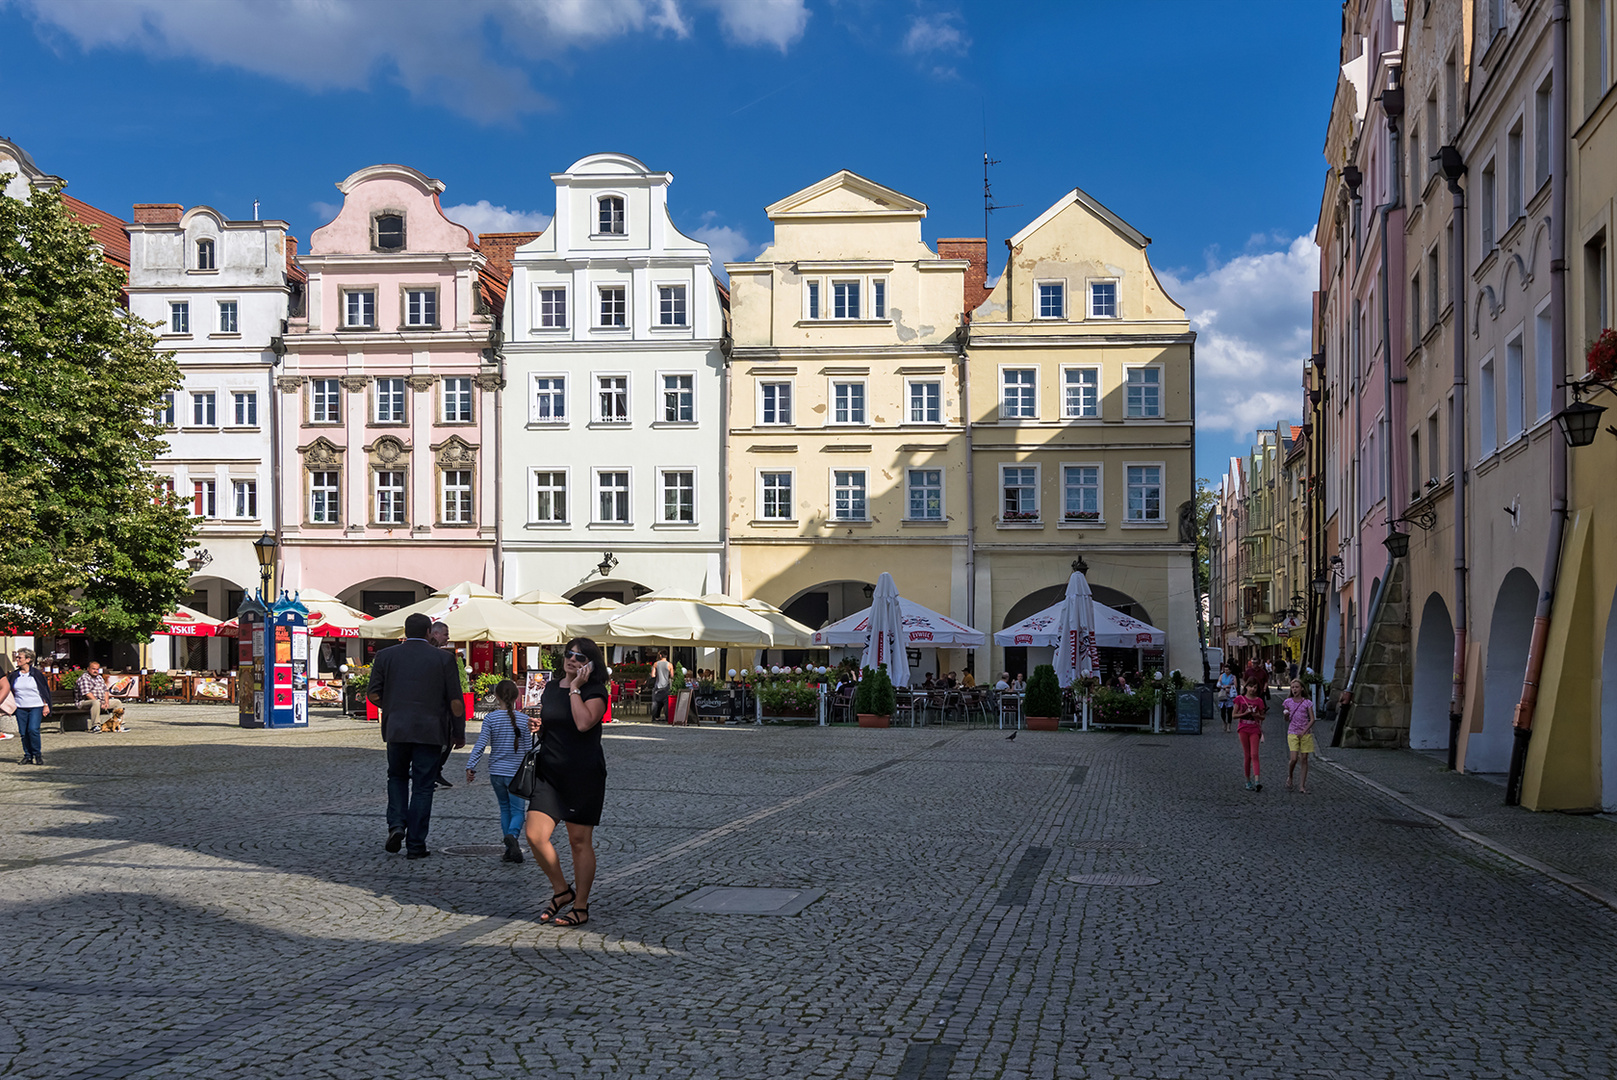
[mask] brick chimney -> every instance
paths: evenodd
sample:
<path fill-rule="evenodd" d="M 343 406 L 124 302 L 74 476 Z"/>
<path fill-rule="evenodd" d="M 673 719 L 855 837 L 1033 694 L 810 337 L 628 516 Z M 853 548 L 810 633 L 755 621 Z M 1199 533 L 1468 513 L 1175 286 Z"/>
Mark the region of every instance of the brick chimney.
<path fill-rule="evenodd" d="M 478 237 L 479 247 L 488 262 L 489 269 L 498 275 L 502 281 L 509 281 L 512 273 L 512 258 L 516 249 L 543 234 L 537 232 L 482 233 Z"/>
<path fill-rule="evenodd" d="M 148 224 L 177 223 L 181 220 L 184 207 L 179 204 L 133 204 L 133 223 Z"/>
<path fill-rule="evenodd" d="M 987 297 L 991 291 L 987 285 L 987 240 L 983 238 L 951 238 L 937 240 L 938 255 L 943 259 L 962 259 L 970 263 L 965 275 L 963 305 L 963 310 L 968 314 L 976 309 Z"/>

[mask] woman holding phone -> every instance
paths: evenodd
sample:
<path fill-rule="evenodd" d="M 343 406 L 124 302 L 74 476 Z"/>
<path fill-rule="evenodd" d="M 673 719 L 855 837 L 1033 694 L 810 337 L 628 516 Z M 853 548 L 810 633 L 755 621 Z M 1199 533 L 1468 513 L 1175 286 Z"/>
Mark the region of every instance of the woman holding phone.
<path fill-rule="evenodd" d="M 565 927 L 579 927 L 589 922 L 589 896 L 596 868 L 592 829 L 599 823 L 604 802 L 606 769 L 601 743 L 601 721 L 607 706 L 606 667 L 600 647 L 589 638 L 575 638 L 565 647 L 562 678 L 548 680 L 541 695 L 539 716 L 529 722 L 539 741 L 538 782 L 528 804 L 524 830 L 536 861 L 549 879 L 554 894 L 538 921 Z M 565 823 L 575 877 L 573 884 L 567 882 L 551 839 L 558 823 Z"/>

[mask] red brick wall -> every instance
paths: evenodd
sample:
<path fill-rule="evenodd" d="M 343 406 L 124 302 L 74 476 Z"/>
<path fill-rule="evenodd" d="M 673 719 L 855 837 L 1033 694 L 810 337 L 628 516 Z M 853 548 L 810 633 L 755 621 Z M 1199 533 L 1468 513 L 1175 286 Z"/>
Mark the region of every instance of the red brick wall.
<path fill-rule="evenodd" d="M 951 238 L 937 240 L 938 255 L 944 259 L 964 259 L 970 263 L 965 275 L 963 305 L 963 311 L 969 313 L 977 308 L 987 297 L 991 291 L 987 285 L 987 240 L 982 238 Z"/>
<path fill-rule="evenodd" d="M 179 223 L 183 213 L 183 206 L 179 204 L 133 204 L 133 222 L 138 223 Z"/>

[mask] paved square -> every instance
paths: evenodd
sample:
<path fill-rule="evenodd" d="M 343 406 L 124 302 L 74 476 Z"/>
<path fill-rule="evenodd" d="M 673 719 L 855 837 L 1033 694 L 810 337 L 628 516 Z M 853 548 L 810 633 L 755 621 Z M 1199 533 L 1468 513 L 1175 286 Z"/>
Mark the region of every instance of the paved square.
<path fill-rule="evenodd" d="M 1268 740 L 1264 793 L 1243 791 L 1234 735 L 1174 737 L 946 729 L 683 728 L 614 724 L 605 737 L 610 775 L 591 925 L 568 932 L 535 922 L 548 890 L 536 868 L 485 856 L 406 861 L 383 853 L 383 757 L 374 727 L 331 717 L 302 732 L 241 731 L 221 709 L 145 709 L 128 736 L 46 734 L 43 769 L 0 763 L 0 897 L 6 930 L 0 1068 L 13 1077 L 838 1077 L 1611 1077 L 1617 912 L 1445 829 L 1404 829 L 1409 809 L 1330 768 L 1316 767 L 1310 797 L 1284 792 L 1284 741 Z M 498 812 L 485 780 L 457 786 L 436 799 L 431 847 L 497 843 Z M 668 908 L 710 885 L 824 894 L 794 915 L 748 918 Z M 1154 887 L 1081 886 L 1070 878 L 1094 874 L 1160 878 Z M 1615 832 L 1606 822 L 1577 821 L 1580 852 Z"/>

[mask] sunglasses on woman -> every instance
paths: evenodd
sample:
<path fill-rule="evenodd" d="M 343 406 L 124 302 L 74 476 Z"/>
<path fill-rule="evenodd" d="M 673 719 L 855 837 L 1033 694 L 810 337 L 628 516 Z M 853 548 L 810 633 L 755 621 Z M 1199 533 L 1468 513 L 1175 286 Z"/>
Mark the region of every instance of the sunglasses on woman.
<path fill-rule="evenodd" d="M 575 651 L 565 653 L 565 658 L 581 663 L 586 663 L 590 660 L 586 655 Z"/>

